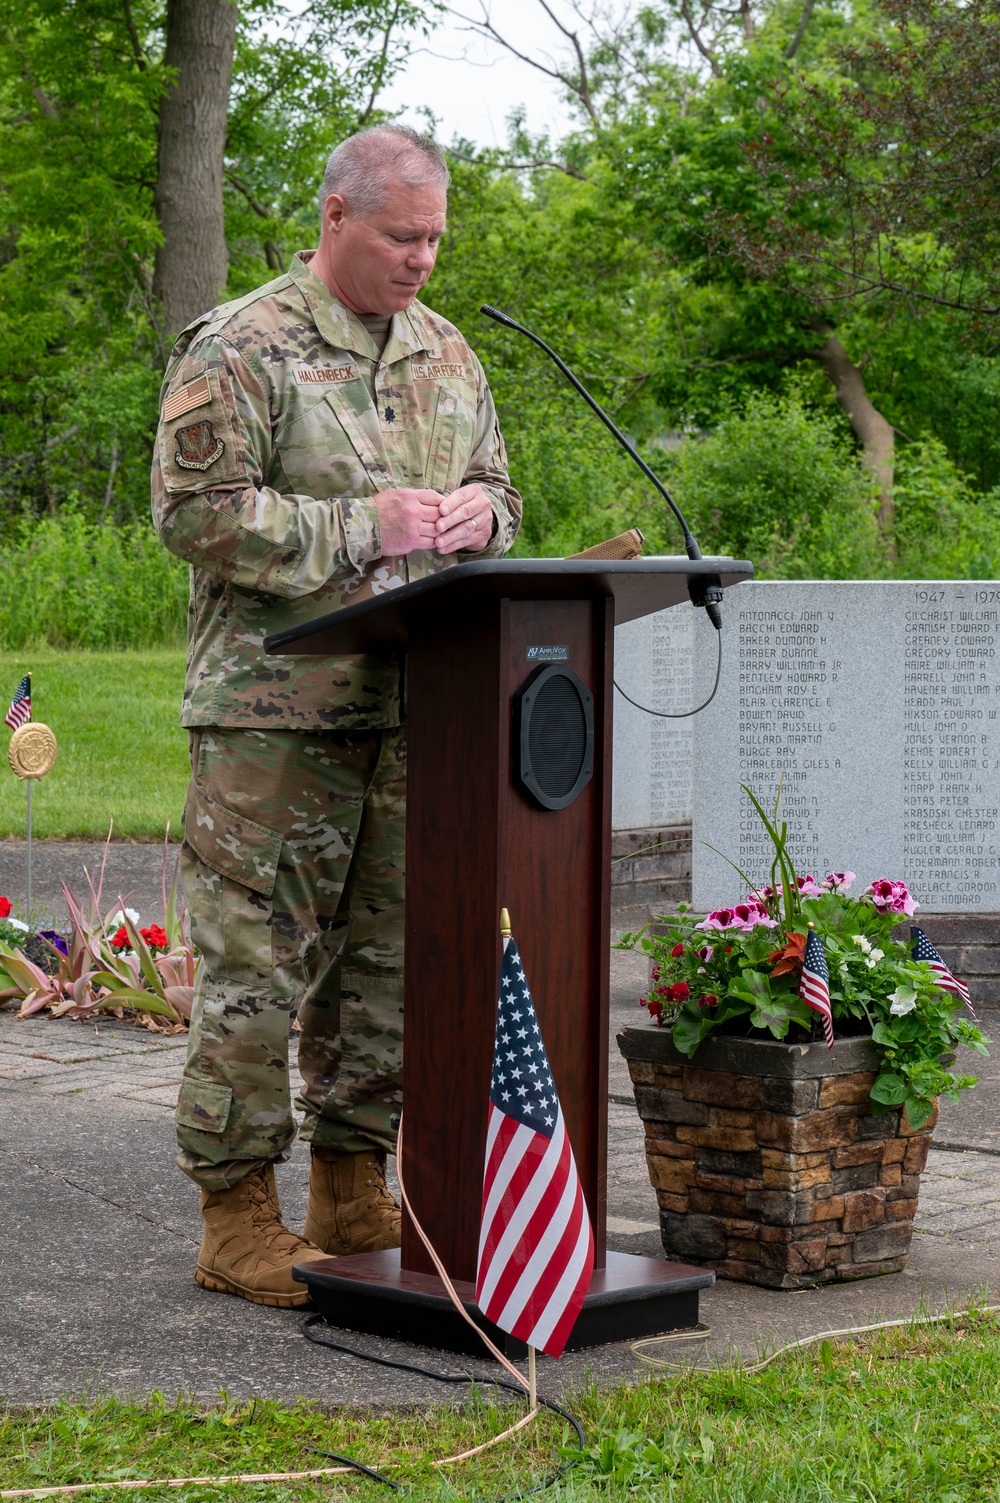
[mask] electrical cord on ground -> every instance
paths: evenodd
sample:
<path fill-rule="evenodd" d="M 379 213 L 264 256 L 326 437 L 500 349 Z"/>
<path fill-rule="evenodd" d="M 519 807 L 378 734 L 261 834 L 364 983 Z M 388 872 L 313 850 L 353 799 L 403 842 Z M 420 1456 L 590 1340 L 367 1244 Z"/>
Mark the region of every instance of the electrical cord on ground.
<path fill-rule="evenodd" d="M 818 1332 L 779 1346 L 765 1358 L 753 1364 L 744 1364 L 738 1369 L 744 1376 L 759 1373 L 779 1358 L 792 1351 L 809 1347 L 827 1340 L 848 1339 L 879 1331 L 913 1326 L 939 1324 L 956 1320 L 969 1315 L 1000 1313 L 1000 1305 L 990 1305 L 962 1311 L 947 1312 L 936 1315 L 906 1317 L 858 1326 Z M 630 1350 L 640 1360 L 655 1367 L 666 1367 L 693 1373 L 708 1373 L 717 1369 L 669 1361 L 649 1355 L 643 1349 L 650 1345 L 702 1336 L 705 1340 L 711 1332 L 711 1326 L 707 1325 L 664 1335 L 646 1338 L 632 1344 Z"/>
<path fill-rule="evenodd" d="M 417 1365 L 377 1356 L 316 1334 L 315 1328 L 323 1316 L 308 1317 L 303 1325 L 303 1335 L 310 1341 L 378 1365 L 409 1372 L 437 1381 L 451 1384 L 464 1383 L 498 1388 L 533 1400 L 533 1406 L 520 1421 L 488 1442 L 455 1456 L 437 1460 L 432 1465 L 439 1467 L 467 1459 L 507 1438 L 537 1417 L 539 1405 L 557 1414 L 570 1424 L 577 1436 L 580 1452 L 542 1482 L 515 1494 L 506 1495 L 492 1503 L 513 1503 L 517 1500 L 548 1489 L 574 1468 L 586 1448 L 583 1428 L 572 1414 L 534 1392 L 533 1384 L 524 1377 L 466 1310 L 438 1254 L 415 1212 L 408 1196 L 404 1171 L 404 1114 L 401 1112 L 397 1136 L 397 1173 L 402 1203 L 441 1280 L 456 1311 L 475 1333 L 487 1349 L 517 1382 L 466 1374 L 445 1374 Z M 402 1489 L 390 1479 L 359 1466 L 367 1475 L 376 1476 L 396 1490 Z M 351 1458 L 322 1452 L 337 1461 L 351 1462 Z"/>
<path fill-rule="evenodd" d="M 504 1379 L 468 1373 L 443 1373 L 418 1365 L 378 1356 L 316 1333 L 315 1327 L 325 1321 L 323 1316 L 315 1315 L 307 1318 L 303 1324 L 303 1335 L 311 1342 L 371 1363 L 405 1372 L 446 1384 L 464 1384 L 495 1388 L 523 1397 L 523 1388 Z M 538 1484 L 514 1494 L 508 1494 L 493 1503 L 512 1503 L 550 1488 L 576 1466 L 578 1458 L 573 1456 L 567 1463 Z M 556 1414 L 570 1425 L 575 1432 L 581 1457 L 585 1448 L 585 1436 L 579 1421 L 567 1410 L 540 1395 L 537 1400 L 539 1405 Z M 355 1466 L 367 1475 L 397 1490 L 403 1490 L 400 1484 L 347 1456 L 321 1451 L 316 1452 L 329 1459 Z M 441 1467 L 456 1457 L 433 1463 Z"/>
<path fill-rule="evenodd" d="M 717 631 L 717 642 L 718 646 L 717 663 L 712 690 L 702 704 L 693 709 L 683 712 L 662 712 L 638 703 L 623 689 L 615 678 L 614 687 L 623 698 L 636 708 L 652 716 L 660 718 L 688 718 L 704 710 L 713 701 L 719 686 L 721 672 L 722 650 L 722 632 L 720 627 Z"/>

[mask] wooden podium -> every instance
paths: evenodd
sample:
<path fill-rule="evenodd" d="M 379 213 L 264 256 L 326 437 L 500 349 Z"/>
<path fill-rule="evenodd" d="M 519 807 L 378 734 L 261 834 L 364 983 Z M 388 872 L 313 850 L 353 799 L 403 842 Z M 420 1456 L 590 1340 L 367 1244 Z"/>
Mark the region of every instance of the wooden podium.
<path fill-rule="evenodd" d="M 268 654 L 338 655 L 404 649 L 408 739 L 405 916 L 404 1166 L 409 1199 L 471 1312 L 508 1351 L 520 1349 L 477 1314 L 474 1296 L 487 1114 L 501 948 L 499 917 L 505 905 L 522 956 L 594 1227 L 597 1270 L 568 1349 L 693 1325 L 698 1319 L 698 1290 L 715 1282 L 712 1271 L 606 1251 L 606 1166 L 614 626 L 689 600 L 689 584 L 714 575 L 727 587 L 753 576 L 751 564 L 718 557 L 696 562 L 674 556 L 626 561 L 536 559 L 465 562 L 266 639 Z M 316 1306 L 336 1325 L 458 1350 L 476 1350 L 476 1339 L 454 1311 L 406 1215 L 400 1250 L 300 1265 Z M 562 808 L 545 806 L 562 798 L 575 773 L 578 790 Z"/>

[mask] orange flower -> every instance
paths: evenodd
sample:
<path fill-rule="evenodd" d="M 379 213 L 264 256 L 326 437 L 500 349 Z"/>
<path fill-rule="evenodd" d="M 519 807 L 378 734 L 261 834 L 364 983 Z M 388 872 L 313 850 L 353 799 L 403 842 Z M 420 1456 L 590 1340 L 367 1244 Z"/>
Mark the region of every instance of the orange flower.
<path fill-rule="evenodd" d="M 803 966 L 807 936 L 796 933 L 786 937 L 785 947 L 775 950 L 769 957 L 775 964 L 770 974 L 772 978 L 802 970 Z"/>

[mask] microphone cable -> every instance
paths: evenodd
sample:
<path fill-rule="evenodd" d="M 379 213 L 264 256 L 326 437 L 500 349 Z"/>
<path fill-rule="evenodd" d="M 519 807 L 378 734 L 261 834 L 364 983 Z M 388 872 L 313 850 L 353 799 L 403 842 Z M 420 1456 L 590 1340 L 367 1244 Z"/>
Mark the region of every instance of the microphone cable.
<path fill-rule="evenodd" d="M 621 686 L 615 678 L 613 681 L 614 687 L 629 704 L 649 715 L 660 718 L 688 718 L 701 712 L 711 703 L 717 692 L 720 683 L 722 654 L 722 632 L 721 627 L 717 629 L 717 661 L 713 685 L 708 697 L 698 707 L 682 712 L 665 712 L 656 710 L 641 704 L 630 696 Z"/>

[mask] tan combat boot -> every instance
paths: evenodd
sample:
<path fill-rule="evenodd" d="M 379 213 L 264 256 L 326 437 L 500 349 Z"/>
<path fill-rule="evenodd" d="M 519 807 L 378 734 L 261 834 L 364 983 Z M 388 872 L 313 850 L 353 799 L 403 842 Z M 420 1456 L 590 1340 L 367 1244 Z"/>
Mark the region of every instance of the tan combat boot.
<path fill-rule="evenodd" d="M 308 1240 L 332 1255 L 372 1252 L 399 1247 L 401 1240 L 401 1211 L 386 1186 L 386 1157 L 384 1151 L 344 1152 L 313 1146 L 309 1190 L 308 1211 L 304 1232 Z"/>
<path fill-rule="evenodd" d="M 201 1206 L 205 1229 L 195 1277 L 198 1284 L 206 1289 L 238 1295 L 255 1303 L 282 1308 L 305 1306 L 311 1301 L 307 1287 L 292 1278 L 292 1264 L 322 1258 L 321 1250 L 289 1231 L 282 1223 L 272 1163 L 266 1163 L 248 1173 L 233 1188 L 219 1192 L 202 1191 Z"/>

